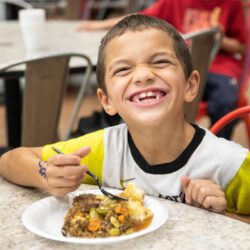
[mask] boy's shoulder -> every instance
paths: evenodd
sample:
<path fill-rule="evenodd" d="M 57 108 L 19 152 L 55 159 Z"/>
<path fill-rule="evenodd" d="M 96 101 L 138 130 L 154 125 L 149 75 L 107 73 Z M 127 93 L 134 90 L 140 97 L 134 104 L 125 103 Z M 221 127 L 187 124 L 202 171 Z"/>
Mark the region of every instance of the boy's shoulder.
<path fill-rule="evenodd" d="M 205 130 L 205 134 L 203 142 L 202 141 L 201 146 L 204 150 L 209 151 L 210 155 L 216 157 L 219 159 L 228 159 L 228 162 L 229 161 L 236 158 L 241 159 L 243 160 L 246 156 L 249 151 L 247 148 L 245 148 L 241 145 L 233 141 L 228 140 L 220 137 L 218 137 L 212 133 L 212 132 L 205 128 L 201 128 Z"/>

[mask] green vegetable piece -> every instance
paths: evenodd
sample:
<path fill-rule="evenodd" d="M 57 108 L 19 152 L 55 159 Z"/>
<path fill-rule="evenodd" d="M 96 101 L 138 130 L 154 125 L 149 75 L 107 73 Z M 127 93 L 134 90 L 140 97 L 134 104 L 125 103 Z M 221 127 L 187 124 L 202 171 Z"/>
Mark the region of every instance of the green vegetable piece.
<path fill-rule="evenodd" d="M 116 228 L 119 228 L 120 226 L 120 224 L 118 220 L 113 216 L 111 216 L 110 219 L 111 224 Z"/>
<path fill-rule="evenodd" d="M 93 219 L 98 219 L 99 217 L 99 216 L 95 208 L 91 208 L 91 209 L 89 213 L 89 217 Z"/>
<path fill-rule="evenodd" d="M 117 228 L 113 228 L 108 231 L 108 232 L 110 236 L 119 236 L 120 234 L 120 230 Z"/>
<path fill-rule="evenodd" d="M 97 208 L 96 207 L 96 212 L 101 215 L 103 215 L 107 213 L 108 211 L 108 207 L 104 207 L 102 206 Z"/>
<path fill-rule="evenodd" d="M 126 235 L 131 234 L 135 232 L 135 230 L 136 229 L 130 228 L 126 230 L 125 233 Z"/>

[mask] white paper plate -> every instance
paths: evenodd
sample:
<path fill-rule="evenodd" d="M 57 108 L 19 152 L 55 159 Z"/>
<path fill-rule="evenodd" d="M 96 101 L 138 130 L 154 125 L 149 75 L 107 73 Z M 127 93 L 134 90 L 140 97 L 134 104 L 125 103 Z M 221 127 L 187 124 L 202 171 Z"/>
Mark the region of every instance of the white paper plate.
<path fill-rule="evenodd" d="M 84 244 L 110 244 L 132 239 L 139 236 L 152 232 L 160 227 L 167 221 L 168 217 L 168 212 L 165 206 L 159 201 L 151 197 L 145 196 L 145 201 L 144 205 L 150 209 L 153 213 L 153 218 L 151 224 L 146 228 L 140 231 L 127 235 L 119 236 L 115 237 L 101 238 L 86 238 L 70 237 L 66 237 L 61 234 L 61 229 L 63 225 L 64 218 L 68 210 L 71 206 L 72 202 L 74 196 L 84 193 L 100 194 L 99 190 L 90 190 L 88 191 L 79 191 L 72 193 L 65 198 L 48 197 L 35 202 L 28 206 L 23 213 L 22 217 L 22 221 L 25 227 L 32 232 L 40 236 L 45 238 L 50 239 L 57 241 Z M 112 190 L 112 192 L 117 193 L 117 190 Z"/>

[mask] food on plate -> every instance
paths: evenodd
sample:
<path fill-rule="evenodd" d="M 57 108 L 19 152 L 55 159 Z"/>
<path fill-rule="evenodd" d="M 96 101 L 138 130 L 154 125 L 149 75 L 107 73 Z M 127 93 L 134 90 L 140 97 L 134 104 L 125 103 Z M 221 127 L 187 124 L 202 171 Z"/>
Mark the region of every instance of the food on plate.
<path fill-rule="evenodd" d="M 153 215 L 150 209 L 144 207 L 144 191 L 136 187 L 134 183 L 129 183 L 126 189 L 121 192 L 119 196 L 126 197 L 129 201 L 122 201 L 112 200 L 103 195 L 87 194 L 82 194 L 74 198 L 72 207 L 69 210 L 65 217 L 62 232 L 64 236 L 77 237 L 89 237 L 87 238 L 107 237 L 124 235 L 133 233 L 147 227 L 151 223 Z"/>

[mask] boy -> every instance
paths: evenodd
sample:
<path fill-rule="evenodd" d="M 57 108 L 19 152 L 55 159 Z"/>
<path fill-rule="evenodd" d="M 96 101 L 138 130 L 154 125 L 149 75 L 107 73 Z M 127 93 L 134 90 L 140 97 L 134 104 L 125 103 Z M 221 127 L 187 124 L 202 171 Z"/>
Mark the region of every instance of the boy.
<path fill-rule="evenodd" d="M 208 112 L 212 125 L 220 118 L 236 107 L 238 92 L 238 84 L 242 76 L 243 62 L 243 57 L 245 50 L 245 46 L 247 38 L 247 33 L 245 25 L 242 5 L 241 0 L 174 0 L 158 0 L 149 7 L 141 11 L 140 14 L 158 17 L 170 23 L 182 33 L 186 33 L 198 30 L 219 26 L 223 30 L 224 35 L 220 50 L 218 54 L 210 67 L 204 96 L 204 100 L 208 103 Z M 99 21 L 82 22 L 80 29 L 100 29 L 112 27 L 121 17 Z M 232 131 L 235 123 L 230 123 L 217 135 L 227 139 L 231 138 Z"/>
<path fill-rule="evenodd" d="M 105 111 L 110 115 L 118 113 L 126 123 L 95 132 L 72 140 L 52 144 L 66 155 L 57 155 L 52 149 L 52 145 L 47 145 L 42 148 L 20 148 L 9 152 L 2 156 L 0 164 L 0 174 L 11 181 L 21 185 L 38 187 L 46 189 L 53 195 L 62 196 L 78 188 L 83 178 L 86 183 L 91 181 L 85 174 L 88 168 L 102 180 L 104 186 L 120 188 L 120 180 L 135 178 L 134 183 L 148 194 L 173 200 L 197 205 L 218 212 L 224 212 L 227 198 L 229 212 L 250 213 L 250 208 L 247 196 L 249 196 L 249 171 L 250 155 L 247 149 L 243 149 L 240 145 L 218 138 L 207 131 L 195 125 L 188 124 L 184 118 L 183 102 L 190 102 L 196 97 L 199 81 L 199 75 L 197 71 L 193 71 L 188 50 L 182 38 L 172 26 L 160 19 L 139 15 L 132 15 L 124 19 L 111 29 L 104 38 L 99 49 L 99 57 L 97 67 L 97 76 L 100 87 L 97 92 L 98 97 Z"/>

